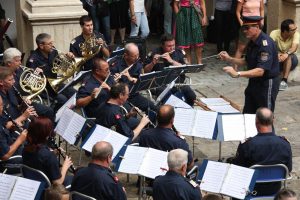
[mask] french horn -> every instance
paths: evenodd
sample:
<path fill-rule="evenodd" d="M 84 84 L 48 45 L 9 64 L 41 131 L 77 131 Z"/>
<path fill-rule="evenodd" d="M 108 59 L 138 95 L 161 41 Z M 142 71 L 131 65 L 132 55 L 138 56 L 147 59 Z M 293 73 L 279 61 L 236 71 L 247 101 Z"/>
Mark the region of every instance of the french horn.
<path fill-rule="evenodd" d="M 86 61 L 93 57 L 99 53 L 102 47 L 103 46 L 98 44 L 99 37 L 98 39 L 94 33 L 82 43 L 81 42 L 79 46 L 82 53 L 83 58 L 84 57 Z"/>
<path fill-rule="evenodd" d="M 21 75 L 20 76 L 19 82 L 21 89 L 25 92 L 31 94 L 25 98 L 29 100 L 30 100 L 38 95 L 45 89 L 47 81 L 47 79 L 44 74 L 38 71 L 38 69 L 33 70 L 33 69 L 25 67 L 23 67 L 23 71 Z"/>

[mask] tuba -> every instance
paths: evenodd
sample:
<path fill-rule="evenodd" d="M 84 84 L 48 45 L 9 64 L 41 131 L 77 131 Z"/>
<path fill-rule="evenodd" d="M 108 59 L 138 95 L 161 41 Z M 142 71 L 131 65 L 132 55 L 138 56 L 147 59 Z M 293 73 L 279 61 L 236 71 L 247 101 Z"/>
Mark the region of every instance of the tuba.
<path fill-rule="evenodd" d="M 34 70 L 30 68 L 24 67 L 23 68 L 23 72 L 20 76 L 19 84 L 20 84 L 21 89 L 25 92 L 31 94 L 25 98 L 29 100 L 38 95 L 45 89 L 47 81 L 47 79 L 43 73 L 41 73 L 36 69 Z"/>
<path fill-rule="evenodd" d="M 90 37 L 86 39 L 83 43 L 79 44 L 80 49 L 85 60 L 86 61 L 90 59 L 99 53 L 102 47 L 102 45 L 100 45 L 96 42 L 99 40 L 94 33 L 93 33 Z"/>
<path fill-rule="evenodd" d="M 58 92 L 59 89 L 61 84 L 71 77 L 77 72 L 79 72 L 82 65 L 84 64 L 85 60 L 84 58 L 73 59 L 68 57 L 66 54 L 60 52 L 54 59 L 51 71 L 56 74 L 57 74 L 57 78 L 56 79 L 48 78 L 48 81 L 50 85 L 55 92 Z"/>

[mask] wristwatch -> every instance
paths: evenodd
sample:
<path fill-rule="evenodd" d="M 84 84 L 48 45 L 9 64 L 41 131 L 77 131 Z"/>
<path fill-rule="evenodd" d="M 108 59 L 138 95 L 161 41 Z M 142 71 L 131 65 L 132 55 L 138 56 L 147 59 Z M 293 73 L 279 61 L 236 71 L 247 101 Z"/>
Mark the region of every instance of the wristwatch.
<path fill-rule="evenodd" d="M 286 53 L 289 55 L 293 54 L 292 53 L 288 51 Z"/>
<path fill-rule="evenodd" d="M 240 72 L 237 72 L 237 76 L 235 76 L 235 78 L 239 78 L 241 74 Z"/>

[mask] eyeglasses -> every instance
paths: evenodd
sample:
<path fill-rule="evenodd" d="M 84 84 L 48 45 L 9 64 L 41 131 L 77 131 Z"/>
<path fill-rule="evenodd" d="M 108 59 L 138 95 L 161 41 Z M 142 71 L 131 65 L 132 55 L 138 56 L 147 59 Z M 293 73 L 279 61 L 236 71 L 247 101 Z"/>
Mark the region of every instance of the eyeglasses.
<path fill-rule="evenodd" d="M 242 31 L 247 30 L 248 30 L 252 27 L 258 26 L 256 25 L 244 25 L 241 27 Z"/>
<path fill-rule="evenodd" d="M 290 31 L 288 32 L 295 32 L 297 30 L 297 26 L 296 28 L 288 30 Z"/>
<path fill-rule="evenodd" d="M 47 45 L 51 46 L 55 43 L 53 41 L 46 43 L 45 42 L 41 44 L 46 45 Z"/>

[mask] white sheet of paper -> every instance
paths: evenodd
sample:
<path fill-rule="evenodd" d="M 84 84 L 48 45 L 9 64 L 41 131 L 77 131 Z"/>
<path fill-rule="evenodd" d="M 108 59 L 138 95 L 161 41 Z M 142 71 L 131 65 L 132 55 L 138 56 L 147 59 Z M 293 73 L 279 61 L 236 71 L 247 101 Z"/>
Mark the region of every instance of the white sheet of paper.
<path fill-rule="evenodd" d="M 203 190 L 216 193 L 220 193 L 224 178 L 225 178 L 229 165 L 230 164 L 212 161 L 208 161 L 203 177 L 202 181 L 201 179 L 200 189 Z"/>
<path fill-rule="evenodd" d="M 212 139 L 215 128 L 218 113 L 216 112 L 207 111 L 201 110 L 197 110 L 196 119 L 195 117 L 194 127 L 192 133 L 193 136 L 210 139 Z"/>
<path fill-rule="evenodd" d="M 241 141 L 245 139 L 245 131 L 244 118 L 243 114 L 229 114 L 225 115 L 222 115 L 218 117 L 223 119 L 219 120 L 218 118 L 218 129 L 219 133 L 223 133 L 224 137 L 223 140 L 226 141 Z"/>
<path fill-rule="evenodd" d="M 240 113 L 240 111 L 234 108 L 229 104 L 227 105 L 211 106 L 206 106 L 210 109 L 216 112 L 221 113 Z"/>
<path fill-rule="evenodd" d="M 141 166 L 144 157 L 148 149 L 148 148 L 141 147 L 137 146 L 130 146 L 130 144 L 127 148 L 118 170 L 120 172 L 134 174 L 138 174 L 138 171 Z"/>
<path fill-rule="evenodd" d="M 248 189 L 249 186 L 255 170 L 235 165 L 230 165 L 227 175 L 227 176 L 224 182 L 220 193 L 233 197 L 240 199 L 244 199 L 247 193 Z"/>
<path fill-rule="evenodd" d="M 20 177 L 18 177 L 17 181 L 16 181 L 14 189 L 11 195 L 10 200 L 34 200 L 40 185 L 40 182 L 24 178 Z"/>
<path fill-rule="evenodd" d="M 100 141 L 103 141 L 108 134 L 110 133 L 110 129 L 104 127 L 99 125 L 96 125 L 96 127 L 92 134 L 91 135 L 82 147 L 84 149 L 90 152 L 92 151 L 92 146 L 93 148 L 94 144 Z"/>
<path fill-rule="evenodd" d="M 59 121 L 56 127 L 55 128 L 56 133 L 57 133 L 61 136 L 63 136 L 66 129 L 70 123 L 73 115 L 74 113 L 75 112 L 68 108 L 65 108 L 62 114 L 62 116 Z"/>
<path fill-rule="evenodd" d="M 230 104 L 230 103 L 222 98 L 200 98 L 201 102 L 205 104 L 207 106 L 215 106 L 226 105 Z"/>
<path fill-rule="evenodd" d="M 0 200 L 5 200 L 9 199 L 10 196 L 14 187 L 14 185 L 17 179 L 17 177 L 15 176 L 0 173 Z"/>
<path fill-rule="evenodd" d="M 74 112 L 71 120 L 70 123 L 65 130 L 63 135 L 61 136 L 70 144 L 74 144 L 76 140 L 77 135 L 79 134 L 83 127 L 86 121 L 86 119 L 80 115 Z"/>
<path fill-rule="evenodd" d="M 168 169 L 167 158 L 168 152 L 166 152 L 158 150 L 151 148 L 149 148 L 147 152 L 143 162 L 140 168 L 138 173 L 146 177 L 154 179 L 157 176 L 161 175 L 165 175 L 167 171 L 166 170 Z"/>
<path fill-rule="evenodd" d="M 62 114 L 67 106 L 67 108 L 71 108 L 76 105 L 76 92 L 61 108 L 57 111 L 56 115 L 55 122 L 58 122 L 62 115 Z"/>
<path fill-rule="evenodd" d="M 167 101 L 164 103 L 172 106 L 175 108 L 181 108 L 192 109 L 192 107 L 188 104 L 183 101 L 177 97 L 171 94 Z"/>
<path fill-rule="evenodd" d="M 246 138 L 250 137 L 254 137 L 258 132 L 256 128 L 255 122 L 255 118 L 256 118 L 255 114 L 244 114 L 245 125 L 246 133 Z"/>
<path fill-rule="evenodd" d="M 192 133 L 193 126 L 196 110 L 192 109 L 176 108 L 175 107 L 175 112 L 174 125 L 179 132 L 184 135 L 191 135 Z"/>
<path fill-rule="evenodd" d="M 114 150 L 113 153 L 112 159 L 114 159 L 117 154 L 121 149 L 124 145 L 128 139 L 127 137 L 120 134 L 112 130 L 110 130 L 110 133 L 105 137 L 103 141 L 109 142 L 113 147 Z"/>

